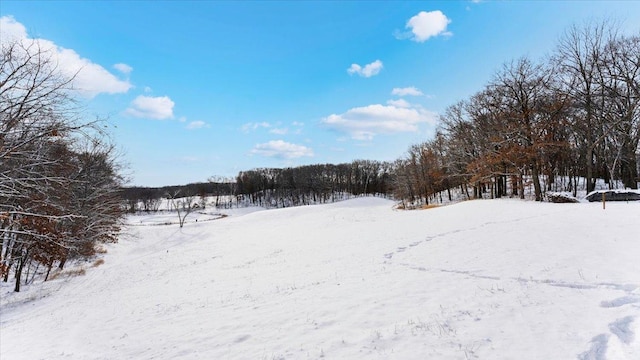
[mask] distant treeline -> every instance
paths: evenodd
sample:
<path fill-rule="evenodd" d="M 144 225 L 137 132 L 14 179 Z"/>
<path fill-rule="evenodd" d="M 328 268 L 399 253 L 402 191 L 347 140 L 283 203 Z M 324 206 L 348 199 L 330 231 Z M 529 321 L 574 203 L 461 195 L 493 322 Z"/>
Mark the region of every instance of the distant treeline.
<path fill-rule="evenodd" d="M 127 211 L 131 212 L 140 211 L 157 211 L 161 203 L 160 200 L 164 198 L 178 198 L 200 196 L 200 197 L 209 196 L 215 196 L 236 195 L 236 184 L 232 180 L 225 182 L 217 182 L 213 181 L 198 183 L 192 183 L 185 185 L 178 185 L 159 187 L 123 187 L 120 194 L 127 205 Z"/>
<path fill-rule="evenodd" d="M 124 187 L 121 192 L 122 198 L 126 201 L 128 212 L 143 211 L 158 211 L 163 198 L 203 197 L 216 197 L 216 206 L 229 206 L 229 200 L 221 200 L 220 197 L 234 197 L 233 202 L 237 205 L 255 205 L 267 207 L 284 207 L 329 202 L 352 195 L 373 194 L 385 196 L 392 194 L 392 163 L 366 160 L 356 160 L 351 163 L 311 165 L 289 168 L 263 168 L 240 172 L 235 179 L 213 179 L 209 182 L 163 187 Z"/>
<path fill-rule="evenodd" d="M 350 163 L 311 165 L 283 169 L 271 168 L 258 169 L 240 172 L 237 178 L 237 193 L 243 195 L 251 204 L 269 207 L 281 207 L 331 202 L 337 198 L 342 199 L 345 194 L 356 196 L 365 194 L 370 195 L 389 195 L 392 191 L 392 165 L 387 162 L 364 160 L 357 160 Z"/>

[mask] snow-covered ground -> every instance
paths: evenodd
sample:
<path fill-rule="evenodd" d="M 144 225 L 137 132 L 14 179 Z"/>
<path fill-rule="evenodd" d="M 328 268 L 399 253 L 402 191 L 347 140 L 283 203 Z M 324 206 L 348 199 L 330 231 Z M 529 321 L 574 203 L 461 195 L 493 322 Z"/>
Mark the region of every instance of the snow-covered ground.
<path fill-rule="evenodd" d="M 334 204 L 236 214 L 213 221 L 188 222 L 182 230 L 177 226 L 128 226 L 129 236 L 109 248 L 102 265 L 86 268 L 86 274 L 33 285 L 16 295 L 3 286 L 0 325 L 0 359 L 491 359 L 640 359 L 640 203 L 608 203 L 605 211 L 599 203 L 556 204 L 511 200 L 480 200 L 421 211 L 394 211 L 393 202 L 376 198 L 361 198 Z"/>

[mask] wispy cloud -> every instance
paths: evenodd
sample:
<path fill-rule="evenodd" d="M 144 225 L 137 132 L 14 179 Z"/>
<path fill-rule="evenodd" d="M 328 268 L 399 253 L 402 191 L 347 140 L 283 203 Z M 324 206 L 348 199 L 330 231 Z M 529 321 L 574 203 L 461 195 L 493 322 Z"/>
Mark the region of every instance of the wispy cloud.
<path fill-rule="evenodd" d="M 134 69 L 130 66 L 126 64 L 122 63 L 118 63 L 113 65 L 113 67 L 117 70 L 126 75 L 130 74 L 133 70 Z"/>
<path fill-rule="evenodd" d="M 244 132 L 254 131 L 261 128 L 269 128 L 273 125 L 267 122 L 250 122 L 252 123 L 247 123 L 242 125 L 241 130 Z"/>
<path fill-rule="evenodd" d="M 83 96 L 91 98 L 101 93 L 115 94 L 116 93 L 125 93 L 134 86 L 128 80 L 120 79 L 108 71 L 103 67 L 86 58 L 82 57 L 73 50 L 62 47 L 49 40 L 29 37 L 24 25 L 20 23 L 10 16 L 2 16 L 0 19 L 0 37 L 3 42 L 13 41 L 21 43 L 26 48 L 35 43 L 42 50 L 48 52 L 57 63 L 60 71 L 62 75 L 73 79 L 72 86 Z"/>
<path fill-rule="evenodd" d="M 386 105 L 376 104 L 353 108 L 341 114 L 333 114 L 326 117 L 320 122 L 326 127 L 335 131 L 347 134 L 353 139 L 358 140 L 372 140 L 376 135 L 383 134 L 389 134 L 405 132 L 415 132 L 419 131 L 418 125 L 422 123 L 429 123 L 434 124 L 436 120 L 436 114 L 426 110 L 419 106 L 412 105 L 405 101 L 393 100 Z"/>
<path fill-rule="evenodd" d="M 411 86 L 412 87 L 398 88 L 394 88 L 391 93 L 392 95 L 401 96 L 420 96 L 425 95 L 420 90 L 415 87 Z"/>
<path fill-rule="evenodd" d="M 311 148 L 301 145 L 289 143 L 282 140 L 274 140 L 266 143 L 258 144 L 251 150 L 251 154 L 282 159 L 293 159 L 303 157 L 313 157 L 314 154 Z"/>
<path fill-rule="evenodd" d="M 270 130 L 269 129 L 269 133 L 279 135 L 286 135 L 289 131 L 289 129 L 287 128 L 274 128 Z"/>
<path fill-rule="evenodd" d="M 125 111 L 126 114 L 136 117 L 141 118 L 155 119 L 160 120 L 173 118 L 173 108 L 175 104 L 168 96 L 154 97 L 140 95 L 133 100 L 129 107 Z"/>
<path fill-rule="evenodd" d="M 387 103 L 389 105 L 401 108 L 407 108 L 411 107 L 411 104 L 407 101 L 403 99 L 399 99 L 395 100 L 388 100 Z"/>
<path fill-rule="evenodd" d="M 191 130 L 205 128 L 210 128 L 210 125 L 203 121 L 199 120 L 197 121 L 193 121 L 188 124 L 187 124 L 186 128 Z"/>
<path fill-rule="evenodd" d="M 277 135 L 298 134 L 302 133 L 302 128 L 304 124 L 300 122 L 294 121 L 288 126 L 281 126 L 283 125 L 280 121 L 274 124 L 267 122 L 253 122 L 247 123 L 242 125 L 241 130 L 246 133 L 253 131 L 256 131 L 260 129 L 269 129 L 268 133 Z M 290 129 L 291 126 L 294 129 Z"/>
<path fill-rule="evenodd" d="M 452 36 L 451 32 L 447 31 L 447 27 L 451 20 L 443 13 L 439 10 L 437 10 L 428 12 L 422 11 L 408 20 L 405 27 L 409 31 L 405 32 L 397 32 L 396 37 L 400 39 L 406 39 L 408 38 L 416 42 L 424 42 L 433 37 L 440 36 Z"/>
<path fill-rule="evenodd" d="M 377 75 L 381 71 L 383 67 L 383 63 L 379 60 L 375 60 L 373 63 L 367 64 L 363 67 L 355 63 L 350 66 L 346 71 L 351 75 L 356 74 L 366 78 L 371 77 Z"/>

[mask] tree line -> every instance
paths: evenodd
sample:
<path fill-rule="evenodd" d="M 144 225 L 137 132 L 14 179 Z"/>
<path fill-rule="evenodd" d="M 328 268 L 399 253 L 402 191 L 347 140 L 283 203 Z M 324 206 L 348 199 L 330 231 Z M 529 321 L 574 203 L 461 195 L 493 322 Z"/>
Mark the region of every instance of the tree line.
<path fill-rule="evenodd" d="M 236 178 L 237 194 L 243 197 L 249 204 L 267 207 L 283 207 L 324 203 L 331 202 L 350 196 L 369 195 L 386 195 L 391 193 L 392 183 L 392 164 L 387 162 L 364 160 L 357 160 L 350 163 L 309 165 L 290 168 L 264 168 L 240 172 Z"/>
<path fill-rule="evenodd" d="M 0 277 L 7 283 L 10 274 L 14 275 L 15 291 L 19 291 L 21 284 L 29 282 L 38 269 L 46 269 L 45 281 L 54 265 L 62 269 L 67 261 L 73 259 L 85 259 L 94 255 L 98 244 L 116 241 L 123 215 L 119 191 L 123 182 L 115 151 L 99 122 L 84 122 L 80 120 L 71 85 L 72 79 L 62 77 L 50 52 L 40 48 L 38 42 L 3 42 L 1 46 L 0 71 Z"/>
<path fill-rule="evenodd" d="M 162 204 L 162 199 L 194 197 L 215 197 L 215 206 L 222 207 L 226 205 L 224 197 L 236 194 L 236 186 L 234 178 L 226 179 L 222 177 L 212 177 L 209 182 L 190 183 L 185 185 L 177 185 L 158 187 L 147 187 L 133 186 L 123 187 L 121 193 L 128 213 L 143 212 L 154 212 L 159 211 Z"/>
<path fill-rule="evenodd" d="M 457 188 L 469 198 L 516 196 L 525 197 L 525 187 L 532 187 L 535 199 L 542 202 L 545 190 L 573 191 L 575 197 L 579 178 L 585 179 L 587 192 L 594 191 L 597 178 L 604 179 L 612 189 L 617 181 L 624 187 L 637 189 L 640 130 L 640 34 L 621 35 L 607 22 L 570 27 L 560 39 L 552 55 L 538 63 L 525 56 L 506 63 L 481 90 L 470 97 L 448 107 L 440 117 L 440 125 L 433 139 L 411 147 L 405 157 L 396 162 L 394 193 L 398 199 L 427 203 L 443 191 Z"/>
<path fill-rule="evenodd" d="M 159 211 L 163 201 L 168 201 L 171 207 L 171 200 L 186 199 L 191 204 L 202 208 L 207 205 L 202 201 L 205 197 L 213 198 L 213 205 L 219 208 L 237 206 L 260 206 L 271 208 L 326 203 L 344 199 L 351 196 L 368 195 L 377 195 L 386 196 L 392 194 L 393 180 L 393 163 L 368 160 L 357 160 L 350 163 L 337 164 L 322 164 L 283 168 L 260 168 L 239 172 L 235 178 L 213 177 L 206 183 L 193 183 L 179 186 L 151 187 L 124 187 L 121 192 L 128 212 L 149 211 Z M 193 201 L 195 197 L 200 197 L 200 202 Z"/>

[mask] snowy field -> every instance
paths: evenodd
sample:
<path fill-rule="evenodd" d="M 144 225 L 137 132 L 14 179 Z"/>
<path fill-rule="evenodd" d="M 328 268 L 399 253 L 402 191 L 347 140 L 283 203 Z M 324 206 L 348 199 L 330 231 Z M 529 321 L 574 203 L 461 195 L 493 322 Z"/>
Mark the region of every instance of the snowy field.
<path fill-rule="evenodd" d="M 232 214 L 219 220 L 189 222 L 180 230 L 178 225 L 128 226 L 129 235 L 107 249 L 102 266 L 87 265 L 86 274 L 32 285 L 16 295 L 3 286 L 0 328 L 0 359 L 475 359 L 640 359 L 640 203 L 607 203 L 605 211 L 599 203 L 557 204 L 504 200 L 483 200 L 418 211 L 394 211 L 393 202 L 376 198 L 361 198 L 334 204 Z M 148 224 L 152 219 L 133 217 L 129 223 Z"/>

